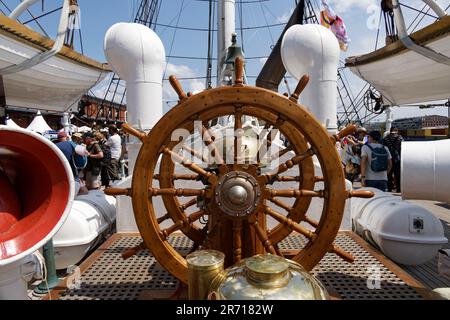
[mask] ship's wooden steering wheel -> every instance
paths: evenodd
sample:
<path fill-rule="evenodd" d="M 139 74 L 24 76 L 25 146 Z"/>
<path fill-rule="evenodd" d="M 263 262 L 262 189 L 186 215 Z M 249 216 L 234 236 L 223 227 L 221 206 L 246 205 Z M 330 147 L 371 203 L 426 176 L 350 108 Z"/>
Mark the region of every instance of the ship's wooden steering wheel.
<path fill-rule="evenodd" d="M 331 137 L 318 121 L 302 106 L 297 103 L 299 95 L 307 84 L 308 76 L 303 77 L 291 98 L 265 89 L 243 85 L 242 75 L 243 71 L 242 61 L 238 59 L 235 64 L 236 74 L 234 86 L 207 90 L 195 95 L 184 93 L 175 77 L 171 77 L 171 82 L 180 97 L 179 104 L 167 113 L 147 135 L 127 126 L 123 128 L 141 139 L 143 143 L 135 167 L 131 189 L 109 189 L 108 194 L 131 196 L 137 225 L 146 245 L 158 261 L 171 273 L 183 282 L 187 283 L 187 264 L 185 258 L 172 247 L 168 240 L 169 235 L 179 230 L 195 242 L 196 247 L 220 250 L 226 254 L 226 265 L 231 265 L 242 258 L 265 252 L 282 255 L 277 245 L 293 231 L 300 233 L 309 240 L 306 246 L 291 258 L 310 271 L 328 252 L 333 252 L 349 261 L 354 260 L 352 256 L 333 244 L 341 223 L 346 199 L 350 197 L 370 197 L 374 195 L 369 192 L 346 191 L 344 175 L 340 159 L 335 146 L 337 140 L 355 130 L 354 125 Z M 271 140 L 266 131 L 271 128 L 278 130 L 288 142 L 288 146 L 274 154 L 269 154 L 264 166 L 258 156 L 253 164 L 243 161 L 242 147 L 244 117 L 250 117 L 266 124 L 260 135 L 265 135 L 270 146 Z M 234 117 L 234 154 L 231 161 L 226 161 L 226 152 L 218 147 L 214 130 L 210 127 L 211 121 L 230 116 Z M 190 134 L 202 137 L 207 153 L 195 149 L 190 145 L 173 138 L 175 132 L 181 128 Z M 305 215 L 313 197 L 323 198 L 323 208 L 320 220 L 316 221 Z M 167 213 L 155 212 L 154 197 L 162 196 Z M 289 189 L 271 188 L 274 182 L 295 182 L 299 187 Z M 291 154 L 288 159 L 269 171 L 264 169 L 269 163 Z M 315 177 L 313 157 L 320 163 L 323 177 Z M 267 216 L 277 221 L 278 225 L 269 230 L 266 225 Z M 182 188 L 185 181 L 196 181 L 197 188 Z M 298 168 L 298 176 L 282 175 L 292 168 Z M 172 220 L 172 224 L 167 228 L 160 227 L 161 223 Z M 286 203 L 282 198 L 294 198 L 293 205 Z M 200 219 L 207 220 L 202 229 L 197 224 Z M 320 190 L 314 189 L 318 182 L 324 187 Z M 301 222 L 307 222 L 313 229 L 306 228 Z M 181 202 L 181 197 L 189 197 L 189 201 Z M 195 126 L 193 121 L 199 121 L 200 126 Z M 179 172 L 180 168 L 191 173 Z M 191 212 L 195 206 L 199 210 Z"/>

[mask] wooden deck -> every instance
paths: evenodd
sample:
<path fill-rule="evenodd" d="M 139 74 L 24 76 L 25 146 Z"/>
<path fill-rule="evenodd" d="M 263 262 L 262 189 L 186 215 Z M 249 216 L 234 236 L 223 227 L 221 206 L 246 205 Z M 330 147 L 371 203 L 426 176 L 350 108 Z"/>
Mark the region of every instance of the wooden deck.
<path fill-rule="evenodd" d="M 437 288 L 450 287 L 450 280 L 439 276 L 437 266 L 438 257 L 428 263 L 417 266 L 397 265 L 352 232 L 341 232 L 336 240 L 337 244 L 355 255 L 356 259 L 354 264 L 344 263 L 334 255 L 328 254 L 312 272 L 325 285 L 334 299 L 339 300 L 359 300 L 363 299 L 390 300 L 401 300 L 430 299 L 437 298 L 430 290 Z M 126 261 L 121 260 L 121 254 L 124 249 L 135 246 L 141 242 L 140 234 L 115 234 L 83 262 L 80 267 L 80 287 L 69 289 L 67 285 L 73 285 L 74 276 L 63 279 L 59 286 L 53 290 L 45 299 L 80 300 L 138 299 L 142 300 L 155 299 L 170 299 L 179 287 L 179 282 L 164 270 L 148 252 L 144 252 Z M 434 213 L 441 221 L 445 232 L 445 236 L 450 239 L 450 206 L 429 201 L 412 201 L 424 207 Z M 367 286 L 368 275 L 367 271 L 369 266 L 377 266 L 381 272 L 381 290 L 370 290 Z M 304 244 L 304 240 L 298 235 L 293 234 L 283 241 L 282 251 L 301 248 Z M 186 236 L 179 235 L 171 239 L 173 246 L 181 253 L 187 253 L 192 245 Z M 450 248 L 448 243 L 443 248 Z"/>
<path fill-rule="evenodd" d="M 172 299 L 179 292 L 180 285 L 178 281 L 165 270 L 148 251 L 142 252 L 128 260 L 122 260 L 121 253 L 127 248 L 135 246 L 141 242 L 140 234 L 115 234 L 85 261 L 81 264 L 78 277 L 70 276 L 62 281 L 45 299 L 73 300 L 145 300 Z M 351 232 L 341 232 L 337 237 L 336 244 L 353 253 L 356 259 L 354 263 L 348 263 L 333 254 L 328 254 L 312 272 L 327 288 L 333 299 L 338 300 L 414 300 L 431 298 L 431 292 L 422 284 L 385 257 L 377 252 L 355 234 Z M 280 244 L 280 251 L 299 249 L 307 242 L 301 235 L 293 233 Z M 179 234 L 170 237 L 169 241 L 180 254 L 186 254 L 190 250 L 192 243 L 186 236 Z M 370 278 L 375 274 L 379 286 L 372 287 Z"/>

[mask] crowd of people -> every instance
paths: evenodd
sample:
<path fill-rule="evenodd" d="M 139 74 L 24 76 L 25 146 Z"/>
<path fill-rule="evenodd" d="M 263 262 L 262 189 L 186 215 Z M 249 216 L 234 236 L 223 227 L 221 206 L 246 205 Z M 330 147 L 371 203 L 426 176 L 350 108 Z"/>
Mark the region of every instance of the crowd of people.
<path fill-rule="evenodd" d="M 361 182 L 362 187 L 371 187 L 390 192 L 401 192 L 400 170 L 401 162 L 401 146 L 403 139 L 399 134 L 397 128 L 393 128 L 383 137 L 379 131 L 373 131 L 369 132 L 364 128 L 360 126 L 354 134 L 343 138 L 340 144 L 340 149 L 341 157 L 345 172 L 346 178 L 352 182 Z"/>
<path fill-rule="evenodd" d="M 392 128 L 383 138 L 379 131 L 367 132 L 366 128 L 360 127 L 354 134 L 344 137 L 340 142 L 339 146 L 341 158 L 345 173 L 346 179 L 352 182 L 360 182 L 363 187 L 371 187 L 390 192 L 401 192 L 400 170 L 401 166 L 401 146 L 403 139 L 396 128 Z M 74 177 L 77 194 L 86 194 L 90 190 L 100 189 L 109 187 L 111 182 L 121 179 L 120 162 L 125 153 L 124 138 L 120 136 L 118 128 L 112 124 L 107 132 L 101 131 L 82 133 L 74 133 L 71 137 L 63 130 L 58 132 L 56 146 L 63 152 L 71 167 Z"/>
<path fill-rule="evenodd" d="M 113 125 L 109 127 L 107 132 L 98 131 L 96 132 L 88 132 L 84 134 L 78 133 L 74 133 L 71 137 L 63 130 L 58 132 L 57 142 L 55 141 L 57 147 L 63 152 L 71 167 L 75 182 L 76 194 L 87 194 L 89 190 L 95 190 L 109 187 L 111 182 L 121 179 L 120 166 L 120 161 L 124 156 L 123 140 L 117 127 Z"/>

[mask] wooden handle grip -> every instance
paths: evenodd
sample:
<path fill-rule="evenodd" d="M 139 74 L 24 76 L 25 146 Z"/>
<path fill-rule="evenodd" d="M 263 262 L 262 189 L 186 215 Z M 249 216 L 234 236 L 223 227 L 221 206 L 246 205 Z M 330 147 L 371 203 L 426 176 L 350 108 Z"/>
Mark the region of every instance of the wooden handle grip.
<path fill-rule="evenodd" d="M 341 140 L 343 138 L 353 133 L 357 130 L 358 127 L 355 125 L 350 125 L 348 126 L 342 130 L 337 134 L 333 136 L 333 137 L 336 142 Z"/>
<path fill-rule="evenodd" d="M 336 254 L 344 260 L 350 263 L 353 263 L 355 259 L 353 255 L 352 254 L 345 251 L 339 247 L 337 246 L 333 246 L 332 252 Z"/>
<path fill-rule="evenodd" d="M 293 94 L 292 94 L 290 99 L 296 102 L 298 102 L 298 100 L 301 94 L 304 90 L 308 84 L 310 79 L 309 75 L 304 75 L 299 81 L 299 82 Z"/>
<path fill-rule="evenodd" d="M 123 124 L 122 127 L 123 130 L 129 134 L 134 136 L 142 141 L 143 141 L 146 136 L 146 134 L 145 133 L 138 130 L 132 127 L 128 124 Z"/>
<path fill-rule="evenodd" d="M 169 81 L 173 88 L 177 94 L 180 100 L 182 100 L 187 99 L 187 95 L 183 90 L 181 85 L 177 78 L 173 75 L 169 77 Z"/>
<path fill-rule="evenodd" d="M 348 197 L 351 198 L 371 198 L 375 195 L 374 194 L 372 191 L 364 190 L 352 190 L 354 191 L 350 191 Z"/>
<path fill-rule="evenodd" d="M 131 189 L 113 188 L 108 188 L 104 191 L 106 195 L 113 196 L 130 196 L 131 194 Z"/>
<path fill-rule="evenodd" d="M 244 77 L 244 61 L 241 57 L 237 57 L 235 61 L 235 85 L 241 86 L 244 82 L 243 75 Z"/>

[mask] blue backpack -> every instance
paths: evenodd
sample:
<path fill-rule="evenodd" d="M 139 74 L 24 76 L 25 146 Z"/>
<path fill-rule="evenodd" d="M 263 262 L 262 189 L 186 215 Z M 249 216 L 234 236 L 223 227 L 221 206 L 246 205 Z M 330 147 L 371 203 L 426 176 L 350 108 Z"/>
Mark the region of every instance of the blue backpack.
<path fill-rule="evenodd" d="M 372 151 L 371 162 L 370 164 L 372 171 L 377 172 L 387 171 L 388 167 L 388 162 L 389 156 L 388 152 L 384 146 L 380 147 L 374 148 L 368 144 L 366 146 Z"/>
<path fill-rule="evenodd" d="M 86 166 L 88 162 L 88 157 L 86 156 L 81 156 L 77 154 L 74 151 L 73 158 L 73 162 L 75 166 L 78 170 L 84 169 Z M 78 145 L 71 141 L 70 141 L 75 151 L 76 146 Z"/>

